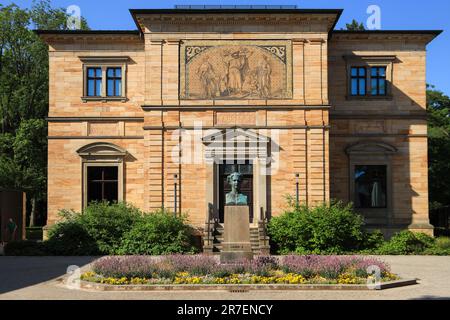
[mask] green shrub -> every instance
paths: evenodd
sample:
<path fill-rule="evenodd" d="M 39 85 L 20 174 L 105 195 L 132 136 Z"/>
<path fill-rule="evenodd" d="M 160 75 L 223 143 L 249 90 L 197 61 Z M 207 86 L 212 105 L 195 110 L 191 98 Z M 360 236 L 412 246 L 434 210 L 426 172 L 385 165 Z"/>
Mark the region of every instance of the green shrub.
<path fill-rule="evenodd" d="M 430 255 L 450 255 L 450 238 L 448 237 L 439 237 L 435 239 L 434 244 L 431 248 L 428 248 L 424 250 L 423 254 Z"/>
<path fill-rule="evenodd" d="M 87 233 L 89 235 L 95 240 L 97 248 L 101 254 L 117 254 L 120 247 L 122 238 L 124 234 L 130 231 L 136 221 L 142 216 L 142 212 L 134 206 L 123 202 L 119 203 L 109 204 L 106 202 L 94 203 L 96 202 L 90 204 L 80 216 L 80 222 Z"/>
<path fill-rule="evenodd" d="M 49 253 L 53 255 L 65 255 L 69 256 L 86 255 L 95 255 L 99 254 L 99 250 L 94 239 L 87 231 L 84 227 L 79 218 L 74 218 L 54 224 L 49 230 L 48 236 L 49 238 L 46 242 L 46 246 Z"/>
<path fill-rule="evenodd" d="M 384 244 L 385 241 L 383 233 L 379 230 L 376 230 L 372 232 L 364 232 L 362 246 L 363 250 L 372 250 L 376 249 L 380 247 Z"/>
<path fill-rule="evenodd" d="M 362 217 L 352 211 L 351 205 L 344 205 L 340 202 L 329 204 L 324 204 L 313 207 L 308 207 L 304 205 L 298 206 L 293 206 L 291 209 L 280 216 L 272 218 L 268 225 L 268 231 L 272 240 L 279 247 L 278 252 L 282 254 L 293 252 L 300 254 L 310 253 L 323 254 L 334 254 L 357 250 L 362 246 L 365 236 L 362 230 L 363 222 Z"/>
<path fill-rule="evenodd" d="M 435 239 L 435 246 L 441 249 L 450 249 L 450 237 L 439 237 Z"/>
<path fill-rule="evenodd" d="M 190 228 L 186 223 L 186 217 L 176 217 L 171 213 L 163 211 L 156 212 L 143 215 L 138 219 L 130 230 L 125 233 L 122 239 L 120 249 L 118 250 L 119 254 L 131 254 L 135 255 L 140 254 L 157 255 L 175 253 L 195 252 L 192 243 L 192 233 Z"/>
<path fill-rule="evenodd" d="M 28 240 L 20 240 L 18 241 L 8 242 L 4 248 L 4 254 L 7 256 L 42 256 L 47 255 L 45 245 L 41 242 L 32 241 Z"/>
<path fill-rule="evenodd" d="M 394 235 L 390 240 L 386 242 L 380 247 L 376 251 L 377 254 L 388 255 L 399 255 L 420 254 L 424 253 L 425 250 L 434 247 L 434 238 L 423 233 L 414 233 L 408 230 L 404 230 Z"/>

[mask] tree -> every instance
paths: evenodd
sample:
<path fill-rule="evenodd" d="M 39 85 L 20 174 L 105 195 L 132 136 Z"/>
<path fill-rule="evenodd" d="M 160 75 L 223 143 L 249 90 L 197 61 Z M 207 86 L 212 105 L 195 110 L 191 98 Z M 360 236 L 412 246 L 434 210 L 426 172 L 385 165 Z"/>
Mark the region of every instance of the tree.
<path fill-rule="evenodd" d="M 346 30 L 353 31 L 362 31 L 366 30 L 363 23 L 359 23 L 357 20 L 353 19 L 351 23 L 347 23 L 346 26 Z"/>
<path fill-rule="evenodd" d="M 429 166 L 429 179 L 430 207 L 432 209 L 450 205 L 450 127 L 450 98 L 446 95 L 439 91 L 433 86 L 427 85 L 427 102 L 428 124 L 428 134 L 429 138 L 428 142 Z"/>
<path fill-rule="evenodd" d="M 30 29 L 67 30 L 66 22 L 68 17 L 64 8 L 52 8 L 49 0 L 33 1 L 32 9 L 22 9 L 14 4 L 6 6 L 0 5 L 0 187 L 8 189 L 19 189 L 27 192 L 27 198 L 31 203 L 31 211 L 30 224 L 33 226 L 37 201 L 45 201 L 46 187 L 47 132 L 45 118 L 48 113 L 48 46 Z M 82 19 L 81 24 L 82 29 L 88 29 L 86 21 Z"/>
<path fill-rule="evenodd" d="M 21 186 L 27 193 L 27 197 L 31 203 L 30 226 L 34 226 L 36 211 L 36 201 L 45 199 L 46 192 L 47 162 L 47 128 L 45 120 L 41 119 L 32 119 L 22 121 L 17 131 L 13 145 L 14 155 L 14 160 L 21 173 Z"/>

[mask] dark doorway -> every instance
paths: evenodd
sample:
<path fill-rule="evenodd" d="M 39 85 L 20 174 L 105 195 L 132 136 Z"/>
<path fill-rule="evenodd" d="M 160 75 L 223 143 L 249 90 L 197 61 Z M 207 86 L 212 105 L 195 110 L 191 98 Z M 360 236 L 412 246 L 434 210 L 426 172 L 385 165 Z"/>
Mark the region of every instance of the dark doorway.
<path fill-rule="evenodd" d="M 231 188 L 227 181 L 227 176 L 234 172 L 238 172 L 242 174 L 241 190 L 239 191 L 243 194 L 247 196 L 248 203 L 249 207 L 249 219 L 251 224 L 253 221 L 253 166 L 250 161 L 246 161 L 241 164 L 236 163 L 234 164 L 223 164 L 219 165 L 219 219 L 222 224 L 224 221 L 224 211 L 225 197 L 226 193 L 230 192 Z"/>

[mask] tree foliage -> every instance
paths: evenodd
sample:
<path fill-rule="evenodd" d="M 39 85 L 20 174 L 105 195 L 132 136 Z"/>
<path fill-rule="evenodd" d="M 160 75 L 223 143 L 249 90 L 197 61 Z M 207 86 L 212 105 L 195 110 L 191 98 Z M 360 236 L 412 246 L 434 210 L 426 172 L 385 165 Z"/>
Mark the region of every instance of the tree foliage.
<path fill-rule="evenodd" d="M 362 31 L 366 30 L 363 23 L 358 22 L 357 20 L 353 19 L 351 23 L 347 23 L 346 26 L 346 30 L 353 31 Z"/>
<path fill-rule="evenodd" d="M 450 205 L 450 127 L 450 98 L 440 91 L 435 90 L 434 86 L 428 86 L 427 93 L 428 132 L 429 138 L 428 156 L 429 166 L 429 187 L 431 208 L 438 208 L 442 206 Z"/>
<path fill-rule="evenodd" d="M 36 200 L 45 199 L 46 186 L 47 146 L 47 129 L 45 119 L 48 112 L 48 48 L 31 29 L 59 30 L 66 29 L 67 15 L 64 8 L 52 8 L 49 0 L 33 1 L 32 9 L 23 9 L 14 4 L 6 6 L 0 5 L 0 188 L 11 189 L 19 189 L 27 192 L 27 200 L 31 201 L 32 213 L 30 221 L 31 226 L 34 220 L 34 211 Z M 86 21 L 82 19 L 82 28 L 87 29 Z"/>

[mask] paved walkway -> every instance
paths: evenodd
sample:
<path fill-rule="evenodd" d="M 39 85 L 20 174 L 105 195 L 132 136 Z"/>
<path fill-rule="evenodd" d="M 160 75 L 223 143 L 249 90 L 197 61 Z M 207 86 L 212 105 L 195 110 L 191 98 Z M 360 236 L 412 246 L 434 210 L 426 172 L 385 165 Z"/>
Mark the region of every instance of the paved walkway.
<path fill-rule="evenodd" d="M 234 293 L 221 291 L 147 292 L 103 292 L 69 289 L 58 280 L 64 275 L 69 265 L 85 266 L 95 259 L 95 257 L 6 257 L 0 256 L 0 299 L 138 299 L 178 299 L 182 300 L 197 299 L 211 299 L 230 300 L 249 299 L 289 300 L 301 299 L 305 300 L 316 299 L 348 299 L 352 300 L 361 299 L 450 299 L 450 257 L 424 256 L 384 256 L 379 258 L 391 264 L 393 272 L 397 273 L 406 278 L 419 278 L 420 284 L 412 286 L 376 291 L 253 291 L 242 293 Z"/>

